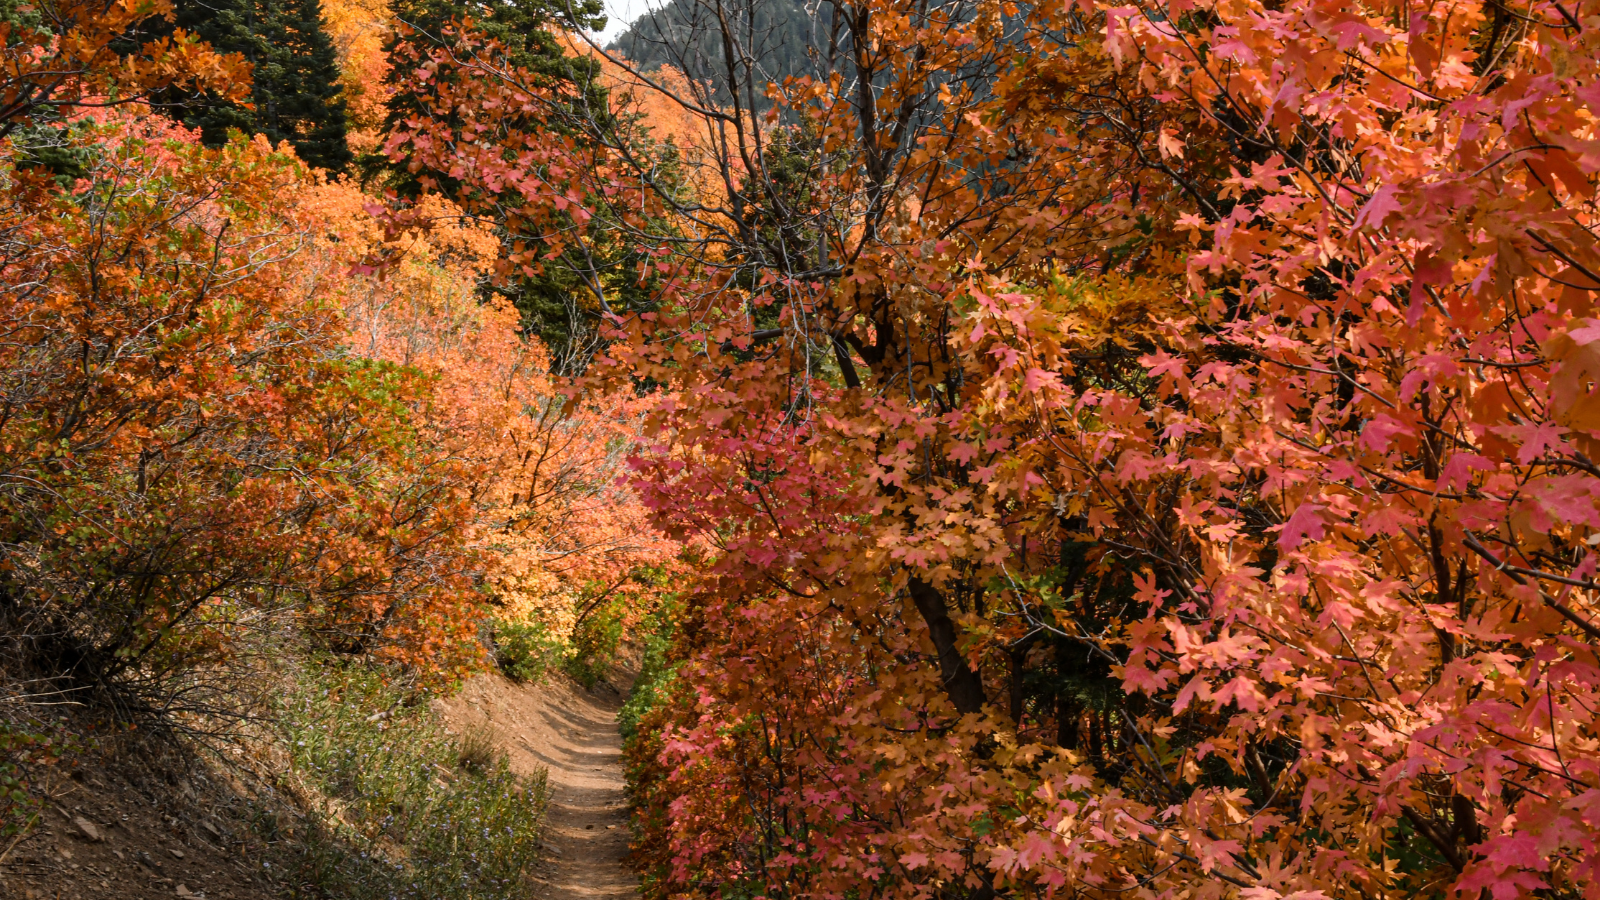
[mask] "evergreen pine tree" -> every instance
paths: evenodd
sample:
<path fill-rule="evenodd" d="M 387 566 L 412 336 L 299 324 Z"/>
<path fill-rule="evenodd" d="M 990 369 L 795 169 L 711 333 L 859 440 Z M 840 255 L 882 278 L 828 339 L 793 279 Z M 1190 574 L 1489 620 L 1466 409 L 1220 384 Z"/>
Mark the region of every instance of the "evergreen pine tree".
<path fill-rule="evenodd" d="M 340 172 L 352 161 L 346 138 L 346 113 L 340 85 L 337 55 L 322 25 L 319 0 L 176 0 L 174 22 L 164 28 L 180 28 L 197 35 L 220 51 L 241 53 L 253 66 L 252 109 L 222 101 L 213 94 L 169 98 L 173 114 L 187 125 L 199 129 L 204 143 L 215 146 L 226 141 L 229 129 L 262 134 L 275 143 L 287 140 L 306 164 Z"/>
<path fill-rule="evenodd" d="M 253 96 L 257 129 L 274 142 L 288 140 L 305 163 L 335 172 L 343 170 L 353 159 L 347 143 L 346 106 L 339 81 L 338 59 L 331 41 L 322 28 L 320 0 L 265 0 L 271 14 L 265 17 L 260 34 L 270 50 L 256 68 Z"/>

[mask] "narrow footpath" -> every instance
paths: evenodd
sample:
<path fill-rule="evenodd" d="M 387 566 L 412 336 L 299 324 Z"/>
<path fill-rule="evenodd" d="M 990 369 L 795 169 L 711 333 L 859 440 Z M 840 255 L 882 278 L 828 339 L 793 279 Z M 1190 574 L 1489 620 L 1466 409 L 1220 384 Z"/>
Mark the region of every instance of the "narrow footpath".
<path fill-rule="evenodd" d="M 540 685 L 518 685 L 496 674 L 474 677 L 456 697 L 436 703 L 450 730 L 459 734 L 485 728 L 496 744 L 506 751 L 513 771 L 529 775 L 547 769 L 550 795 L 545 836 L 545 861 L 534 896 L 540 900 L 628 900 L 637 896 L 637 880 L 624 863 L 629 843 L 620 739 L 615 718 L 628 686 L 612 687 L 604 682 L 589 691 L 554 672 Z"/>

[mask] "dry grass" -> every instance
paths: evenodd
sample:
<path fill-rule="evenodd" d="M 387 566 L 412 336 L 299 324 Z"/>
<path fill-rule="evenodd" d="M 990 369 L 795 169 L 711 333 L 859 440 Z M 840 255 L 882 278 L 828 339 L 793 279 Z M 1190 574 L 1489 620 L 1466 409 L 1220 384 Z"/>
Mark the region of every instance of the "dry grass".
<path fill-rule="evenodd" d="M 504 753 L 498 749 L 497 735 L 491 726 L 479 725 L 468 728 L 456 741 L 455 752 L 457 767 L 481 775 L 494 771 L 496 767 L 504 765 Z"/>

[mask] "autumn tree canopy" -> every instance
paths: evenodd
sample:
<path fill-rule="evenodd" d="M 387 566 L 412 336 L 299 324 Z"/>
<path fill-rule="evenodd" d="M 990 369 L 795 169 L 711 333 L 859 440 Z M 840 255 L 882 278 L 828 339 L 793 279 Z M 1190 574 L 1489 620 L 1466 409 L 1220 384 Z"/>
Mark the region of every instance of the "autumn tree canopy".
<path fill-rule="evenodd" d="M 212 148 L 203 134 L 154 113 L 173 97 L 207 95 L 260 117 L 269 63 L 219 53 L 167 18 L 170 7 L 52 9 L 8 26 L 15 51 L 0 149 L 0 321 L 9 337 L 0 351 L 0 463 L 8 474 L 0 491 L 0 620 L 5 621 L 7 666 L 21 666 L 107 707 L 113 720 L 183 725 L 242 714 L 236 700 L 255 677 L 231 669 L 241 656 L 291 635 L 278 652 L 314 650 L 394 664 L 419 683 L 443 687 L 485 666 L 484 624 L 509 609 L 570 608 L 596 584 L 671 565 L 678 547 L 649 525 L 637 497 L 617 480 L 640 423 L 636 400 L 581 399 L 549 375 L 548 351 L 521 331 L 515 310 L 481 302 L 481 286 L 495 269 L 498 237 L 442 198 L 424 198 L 415 207 L 438 222 L 424 240 L 390 235 L 357 185 L 314 170 L 315 133 L 299 129 L 280 143 L 237 129 Z M 306 81 L 297 97 L 315 101 L 319 87 Z M 167 35 L 140 43 L 129 37 L 164 29 Z"/>
<path fill-rule="evenodd" d="M 676 98 L 711 134 L 710 194 L 689 194 L 631 145 L 580 119 L 472 35 L 423 55 L 416 79 L 454 87 L 390 140 L 390 153 L 455 173 L 469 207 L 506 211 L 506 229 L 571 257 L 599 241 L 632 241 L 653 294 L 647 310 L 610 308 L 614 332 L 593 383 L 658 385 L 634 482 L 667 530 L 715 546 L 681 623 L 676 689 L 635 748 L 652 893 L 666 897 L 1025 897 L 1074 893 L 1179 896 L 1593 895 L 1596 854 L 1596 514 L 1589 346 L 1600 262 L 1594 239 L 1596 7 L 1586 3 L 1018 5 L 1012 3 L 824 3 L 823 72 L 767 87 L 739 15 L 705 15 L 729 77 L 776 99 L 794 117 L 770 116 L 736 90 L 720 105 L 691 90 Z M 532 108 L 561 125 L 540 134 L 503 127 Z M 446 141 L 443 122 L 481 140 Z"/>
<path fill-rule="evenodd" d="M 310 150 L 240 135 L 214 147 L 148 109 L 153 98 L 209 91 L 246 111 L 248 61 L 204 45 L 179 22 L 161 39 L 130 39 L 164 4 L 35 6 L 6 20 L 0 116 L 0 615 L 35 655 L 134 710 L 194 696 L 265 628 L 329 653 L 383 659 L 441 685 L 485 663 L 484 622 L 512 614 L 573 627 L 622 584 L 650 582 L 628 614 L 671 623 L 668 669 L 629 746 L 645 890 L 658 898 L 1445 898 L 1600 897 L 1600 556 L 1600 247 L 1596 247 L 1600 0 L 1143 3 L 828 0 L 812 9 L 805 66 L 772 78 L 766 13 L 739 0 L 678 0 L 673 15 L 695 67 L 609 54 L 562 28 L 595 24 L 596 7 L 340 3 L 326 44 L 354 106 L 367 183 L 315 173 Z"/>

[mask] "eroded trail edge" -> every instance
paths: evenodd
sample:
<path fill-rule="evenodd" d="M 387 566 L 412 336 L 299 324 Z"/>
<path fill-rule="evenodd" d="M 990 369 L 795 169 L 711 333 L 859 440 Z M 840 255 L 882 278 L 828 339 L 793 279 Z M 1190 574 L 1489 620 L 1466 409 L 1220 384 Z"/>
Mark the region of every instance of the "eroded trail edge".
<path fill-rule="evenodd" d="M 628 832 L 621 745 L 615 717 L 625 694 L 603 682 L 589 691 L 554 673 L 539 685 L 518 685 L 496 674 L 474 677 L 455 698 L 436 704 L 449 729 L 460 734 L 482 728 L 508 756 L 513 771 L 531 775 L 547 769 L 551 796 L 545 833 L 546 855 L 533 896 L 549 900 L 573 897 L 594 900 L 636 897 L 638 881 L 627 867 Z"/>

